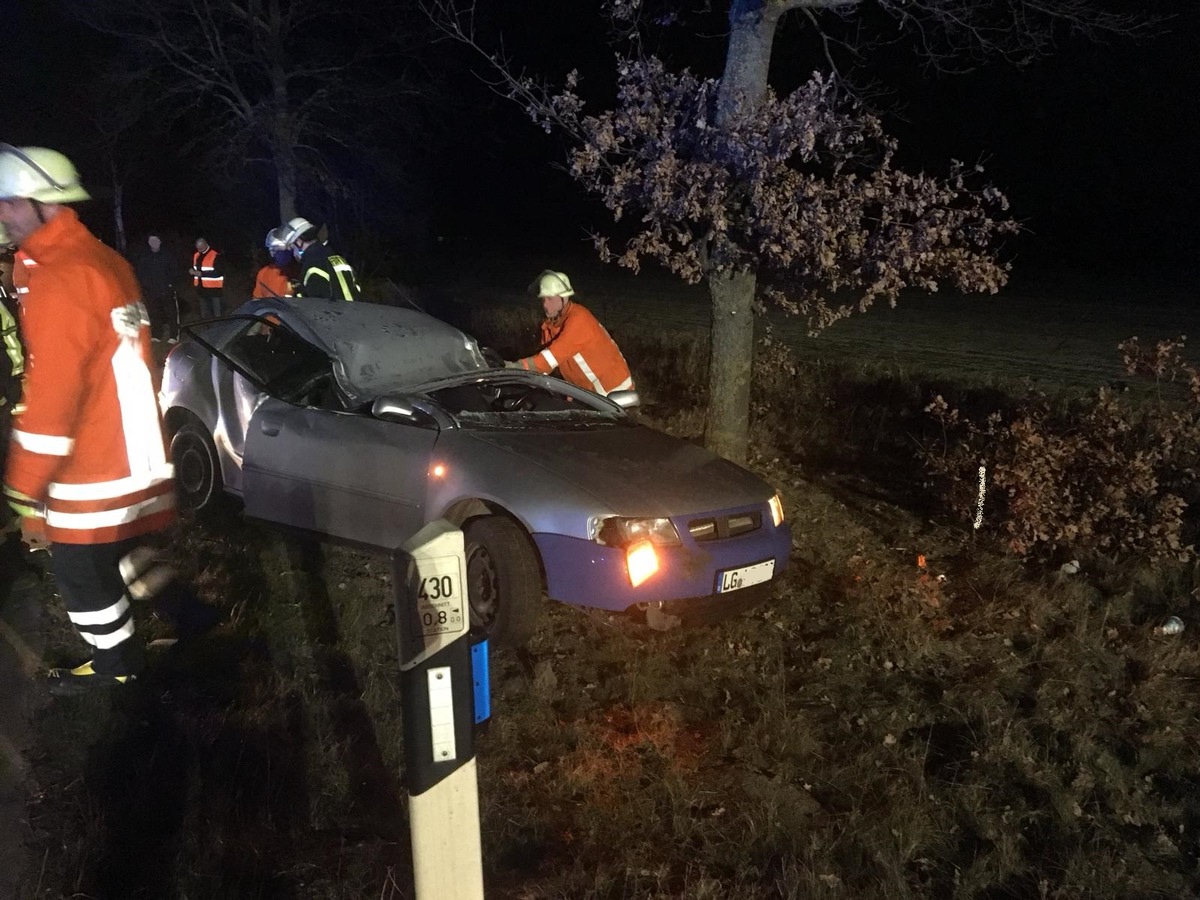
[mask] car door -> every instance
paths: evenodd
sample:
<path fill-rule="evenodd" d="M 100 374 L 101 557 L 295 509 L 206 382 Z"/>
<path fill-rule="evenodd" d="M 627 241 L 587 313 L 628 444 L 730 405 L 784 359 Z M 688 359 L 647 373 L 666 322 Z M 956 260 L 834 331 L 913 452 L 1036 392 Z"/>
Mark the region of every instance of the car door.
<path fill-rule="evenodd" d="M 273 314 L 228 323 L 234 332 L 220 341 L 201 341 L 218 359 L 222 370 L 216 384 L 222 440 L 239 466 L 239 487 L 247 515 L 361 544 L 393 548 L 423 526 L 429 461 L 439 432 L 433 419 L 396 422 L 376 419 L 366 410 L 347 410 L 338 392 L 330 353 L 304 339 Z"/>
<path fill-rule="evenodd" d="M 247 515 L 363 545 L 391 549 L 402 543 L 424 525 L 428 474 L 438 433 L 436 427 L 383 421 L 364 413 L 341 412 L 295 404 L 270 396 L 253 413 L 246 436 L 243 481 L 243 499 Z"/>

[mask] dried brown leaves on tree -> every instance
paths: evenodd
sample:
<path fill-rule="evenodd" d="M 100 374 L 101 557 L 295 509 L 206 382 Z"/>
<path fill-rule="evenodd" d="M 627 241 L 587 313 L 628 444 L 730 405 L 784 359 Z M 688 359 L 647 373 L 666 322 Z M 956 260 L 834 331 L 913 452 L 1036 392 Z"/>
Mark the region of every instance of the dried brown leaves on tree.
<path fill-rule="evenodd" d="M 562 127 L 578 139 L 569 156 L 571 176 L 599 197 L 617 220 L 636 215 L 642 228 L 617 250 L 604 236 L 595 240 L 602 256 L 635 270 L 648 257 L 692 283 L 714 273 L 758 269 L 764 294 L 789 311 L 805 315 L 815 331 L 880 299 L 893 303 L 901 289 L 913 287 L 934 292 L 944 285 L 971 292 L 995 292 L 1005 283 L 1007 267 L 993 257 L 997 239 L 1016 230 L 1000 190 L 974 183 L 979 173 L 955 164 L 946 178 L 904 171 L 895 164 L 896 146 L 877 119 L 840 94 L 834 79 L 818 74 L 787 97 L 769 96 L 752 110 L 743 110 L 723 129 L 711 125 L 718 81 L 669 71 L 661 61 L 622 58 L 618 65 L 618 101 L 613 109 L 589 116 L 576 90 L 573 75 L 562 93 L 542 96 L 526 79 L 514 86 L 535 121 L 548 130 Z"/>

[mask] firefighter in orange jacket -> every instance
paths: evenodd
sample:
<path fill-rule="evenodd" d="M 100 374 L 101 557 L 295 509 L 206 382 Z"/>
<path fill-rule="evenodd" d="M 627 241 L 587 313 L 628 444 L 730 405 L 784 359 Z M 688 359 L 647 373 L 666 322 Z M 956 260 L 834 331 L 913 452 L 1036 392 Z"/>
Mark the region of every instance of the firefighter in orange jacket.
<path fill-rule="evenodd" d="M 274 228 L 266 234 L 265 248 L 270 257 L 270 262 L 260 268 L 256 275 L 252 298 L 262 299 L 292 297 L 295 293 L 290 275 L 295 268 L 293 255 L 284 238 L 283 228 Z"/>
<path fill-rule="evenodd" d="M 129 601 L 135 576 L 145 570 L 135 551 L 139 537 L 168 526 L 175 518 L 173 472 L 166 455 L 151 360 L 149 324 L 135 276 L 127 262 L 90 233 L 67 204 L 89 199 L 70 160 L 51 149 L 0 145 L 0 223 L 19 246 L 13 280 L 21 297 L 21 323 L 27 351 L 24 409 L 15 417 L 4 490 L 10 505 L 22 515 L 43 515 L 57 587 L 79 636 L 93 648 L 93 658 L 79 667 L 50 670 L 51 690 L 56 693 L 128 682 L 143 666 L 142 642 L 137 639 Z"/>
<path fill-rule="evenodd" d="M 548 374 L 557 368 L 565 381 L 605 396 L 614 391 L 634 389 L 633 381 L 627 364 L 616 343 L 589 310 L 572 300 L 574 293 L 567 274 L 545 269 L 531 287 L 541 300 L 546 317 L 541 326 L 542 348 L 538 354 L 513 362 L 507 362 L 505 367 L 519 367 Z"/>

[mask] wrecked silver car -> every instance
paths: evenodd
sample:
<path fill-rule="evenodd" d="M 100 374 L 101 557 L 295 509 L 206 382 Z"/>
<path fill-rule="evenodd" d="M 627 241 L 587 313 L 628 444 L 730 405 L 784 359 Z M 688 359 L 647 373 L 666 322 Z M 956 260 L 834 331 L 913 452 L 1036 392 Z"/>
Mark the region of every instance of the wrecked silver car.
<path fill-rule="evenodd" d="M 533 630 L 543 594 L 565 603 L 619 610 L 645 605 L 718 612 L 762 595 L 785 566 L 792 540 L 777 493 L 754 474 L 701 448 L 636 423 L 623 406 L 636 400 L 629 392 L 604 398 L 555 378 L 491 365 L 474 338 L 422 312 L 373 304 L 279 299 L 250 302 L 230 316 L 192 327 L 165 362 L 162 401 L 182 502 L 195 510 L 210 506 L 224 493 L 240 499 L 248 516 L 362 547 L 392 550 L 433 520 L 446 519 L 463 529 L 467 548 L 467 592 L 472 623 L 502 645 L 524 642 Z"/>

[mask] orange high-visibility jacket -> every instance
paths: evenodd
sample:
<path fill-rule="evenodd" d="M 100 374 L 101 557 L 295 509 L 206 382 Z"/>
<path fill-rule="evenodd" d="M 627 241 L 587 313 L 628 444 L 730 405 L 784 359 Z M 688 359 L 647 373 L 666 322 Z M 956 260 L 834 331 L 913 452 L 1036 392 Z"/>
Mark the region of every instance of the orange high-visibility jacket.
<path fill-rule="evenodd" d="M 200 270 L 200 276 L 193 276 L 193 287 L 209 290 L 218 290 L 224 288 L 224 277 L 219 270 L 217 261 L 219 253 L 211 247 L 202 254 L 198 250 L 193 253 L 193 268 Z"/>
<path fill-rule="evenodd" d="M 547 374 L 558 368 L 563 378 L 573 384 L 603 395 L 618 390 L 633 389 L 633 381 L 627 364 L 618 347 L 606 330 L 585 307 L 568 300 L 562 312 L 556 320 L 544 320 L 541 326 L 543 349 L 537 354 L 518 361 L 518 365 Z"/>
<path fill-rule="evenodd" d="M 260 269 L 256 276 L 254 289 L 252 293 L 253 298 L 291 297 L 293 292 L 287 273 L 274 264 L 268 264 Z"/>
<path fill-rule="evenodd" d="M 122 257 L 95 238 L 66 206 L 23 243 L 13 275 L 22 296 L 21 321 L 27 354 L 23 410 L 15 417 L 5 479 L 7 487 L 45 504 L 46 534 L 52 541 L 77 544 L 107 543 L 144 534 L 171 524 L 175 516 L 173 472 L 166 453 L 159 411 L 147 316 L 133 271 Z"/>

